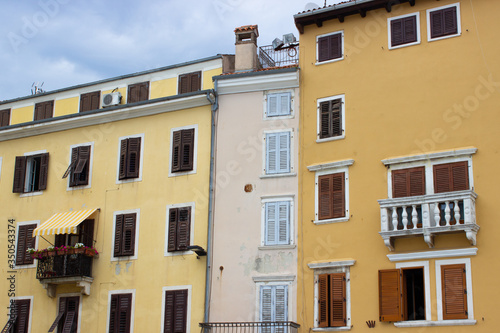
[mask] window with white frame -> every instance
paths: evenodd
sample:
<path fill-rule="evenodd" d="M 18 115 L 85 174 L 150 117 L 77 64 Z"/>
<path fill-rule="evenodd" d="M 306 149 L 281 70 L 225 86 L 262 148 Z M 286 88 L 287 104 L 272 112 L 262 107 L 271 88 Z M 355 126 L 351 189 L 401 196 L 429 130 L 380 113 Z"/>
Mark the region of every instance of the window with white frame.
<path fill-rule="evenodd" d="M 308 264 L 309 268 L 314 269 L 314 326 L 313 331 L 319 331 L 318 329 L 329 328 L 329 331 L 344 330 L 350 329 L 351 325 L 350 269 L 355 263 L 355 260 L 342 260 Z"/>
<path fill-rule="evenodd" d="M 461 36 L 460 6 L 459 2 L 454 4 L 438 7 L 427 10 L 427 21 L 428 41 L 433 41 L 452 37 Z"/>
<path fill-rule="evenodd" d="M 269 93 L 265 95 L 266 102 L 265 107 L 265 116 L 269 117 L 290 116 L 292 111 L 292 96 L 291 92 L 275 92 L 273 93 Z"/>
<path fill-rule="evenodd" d="M 418 44 L 420 43 L 420 15 L 419 12 L 411 14 L 388 18 L 388 33 L 389 49 L 391 49 Z"/>
<path fill-rule="evenodd" d="M 121 211 L 114 212 L 113 235 L 113 256 L 111 257 L 111 261 L 137 259 L 138 251 L 139 229 L 140 213 L 140 209 Z"/>
<path fill-rule="evenodd" d="M 262 245 L 267 246 L 284 245 L 288 245 L 292 244 L 292 227 L 293 205 L 293 199 L 289 197 L 284 197 L 282 198 L 268 198 L 263 200 L 262 204 L 263 212 L 262 211 L 263 219 L 263 236 Z"/>
<path fill-rule="evenodd" d="M 118 184 L 137 181 L 142 181 L 143 160 L 144 150 L 144 133 L 135 135 L 120 137 L 118 141 L 117 177 L 116 183 Z"/>
<path fill-rule="evenodd" d="M 260 285 L 260 322 L 283 322 L 288 321 L 288 285 Z M 285 328 L 277 326 L 278 327 L 272 326 L 271 327 L 264 329 L 264 331 L 270 333 L 280 332 Z"/>
<path fill-rule="evenodd" d="M 16 332 L 24 333 L 31 332 L 32 313 L 33 303 L 33 296 L 25 296 L 21 297 L 13 297 L 10 299 L 9 314 L 8 320 L 6 324 L 3 329 L 4 332 Z"/>
<path fill-rule="evenodd" d="M 167 205 L 166 209 L 167 213 L 166 219 L 165 238 L 164 256 L 181 255 L 192 253 L 186 248 L 193 243 L 191 243 L 194 238 L 195 222 L 195 202 L 186 203 Z"/>
<path fill-rule="evenodd" d="M 280 131 L 266 132 L 264 139 L 265 147 L 264 170 L 266 175 L 291 174 L 293 167 L 292 163 L 293 139 L 293 134 L 292 130 L 287 130 L 285 131 Z"/>
<path fill-rule="evenodd" d="M 178 286 L 162 287 L 162 313 L 161 322 L 162 332 L 174 332 L 185 333 L 190 332 L 191 314 L 191 301 L 192 285 L 186 285 L 182 286 Z"/>
<path fill-rule="evenodd" d="M 330 96 L 332 97 L 322 98 L 317 100 L 317 142 L 327 141 L 345 138 L 345 95 Z"/>
<path fill-rule="evenodd" d="M 106 331 L 110 333 L 115 333 L 122 332 L 133 333 L 134 323 L 135 301 L 135 290 L 115 290 L 109 291 L 108 295 L 107 324 Z"/>
<path fill-rule="evenodd" d="M 317 36 L 316 39 L 316 63 L 318 64 L 337 61 L 344 59 L 344 45 L 343 38 L 344 40 L 344 35 L 343 31 L 340 31 L 331 33 Z"/>
<path fill-rule="evenodd" d="M 330 163 L 307 166 L 308 170 L 315 173 L 315 216 L 314 223 L 319 224 L 337 222 L 344 222 L 349 220 L 349 181 L 348 167 L 354 163 L 354 160 L 346 160 Z"/>
<path fill-rule="evenodd" d="M 93 141 L 88 143 L 73 145 L 70 147 L 71 151 L 69 164 L 68 168 L 62 178 L 68 178 L 68 190 L 87 188 L 91 188 L 91 182 L 94 146 Z"/>
<path fill-rule="evenodd" d="M 38 246 L 38 238 L 33 236 L 33 231 L 39 226 L 39 221 L 28 221 L 26 222 L 18 222 L 16 228 L 16 234 L 17 238 L 15 252 L 15 264 L 17 268 L 30 268 L 37 267 L 34 260 L 27 251 L 29 249 L 36 249 Z M 11 240 L 13 235 L 9 233 L 9 240 Z M 13 242 L 9 242 L 9 250 L 11 245 L 12 247 Z M 9 251 L 9 258 L 11 254 L 11 251 Z"/>
<path fill-rule="evenodd" d="M 15 161 L 15 165 L 13 187 L 13 193 L 30 193 L 39 194 L 47 188 L 48 174 L 49 154 L 44 150 L 42 151 L 26 153 L 22 156 L 16 156 Z"/>
<path fill-rule="evenodd" d="M 169 177 L 179 176 L 196 173 L 197 167 L 197 154 L 198 132 L 198 124 L 171 129 L 171 138 L 170 160 Z"/>

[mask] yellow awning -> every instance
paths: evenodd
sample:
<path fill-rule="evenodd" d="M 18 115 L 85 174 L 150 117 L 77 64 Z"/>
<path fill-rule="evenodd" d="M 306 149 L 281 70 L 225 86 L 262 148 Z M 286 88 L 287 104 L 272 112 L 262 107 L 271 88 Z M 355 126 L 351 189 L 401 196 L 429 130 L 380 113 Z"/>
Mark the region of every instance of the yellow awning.
<path fill-rule="evenodd" d="M 98 208 L 94 209 L 90 209 L 77 211 L 73 211 L 55 214 L 49 219 L 42 224 L 33 231 L 33 237 L 38 236 L 48 235 L 77 233 L 77 229 L 78 225 L 95 212 Z"/>

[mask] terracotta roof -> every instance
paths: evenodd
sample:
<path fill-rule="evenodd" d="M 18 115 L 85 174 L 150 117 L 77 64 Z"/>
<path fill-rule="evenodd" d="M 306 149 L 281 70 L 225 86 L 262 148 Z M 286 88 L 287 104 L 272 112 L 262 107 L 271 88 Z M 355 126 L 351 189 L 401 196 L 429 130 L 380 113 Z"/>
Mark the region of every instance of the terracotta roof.
<path fill-rule="evenodd" d="M 299 14 L 307 13 L 309 12 L 313 12 L 320 9 L 326 8 L 335 7 L 339 5 L 348 3 L 352 2 L 356 2 L 356 0 L 347 0 L 349 1 L 344 1 L 334 4 L 328 5 L 324 5 L 326 6 L 316 8 L 303 11 L 298 13 Z"/>
<path fill-rule="evenodd" d="M 297 68 L 300 66 L 296 65 L 289 65 L 285 66 L 279 66 L 264 68 L 250 71 L 238 72 L 233 72 L 225 73 L 221 74 L 221 76 L 226 75 L 245 74 L 257 72 L 260 72 L 272 70 L 290 68 Z"/>
<path fill-rule="evenodd" d="M 241 32 L 255 30 L 258 28 L 258 25 L 247 25 L 243 26 L 235 28 L 234 32 Z"/>

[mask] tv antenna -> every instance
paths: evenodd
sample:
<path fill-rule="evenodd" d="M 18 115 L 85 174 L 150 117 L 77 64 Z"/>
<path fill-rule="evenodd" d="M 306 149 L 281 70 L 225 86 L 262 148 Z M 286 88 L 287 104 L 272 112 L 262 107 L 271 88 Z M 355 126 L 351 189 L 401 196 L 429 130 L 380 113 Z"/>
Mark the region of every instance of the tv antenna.
<path fill-rule="evenodd" d="M 44 83 L 43 81 L 41 84 L 38 82 L 33 82 L 31 90 L 31 93 L 32 95 L 41 94 L 45 92 L 42 88 L 42 87 Z"/>

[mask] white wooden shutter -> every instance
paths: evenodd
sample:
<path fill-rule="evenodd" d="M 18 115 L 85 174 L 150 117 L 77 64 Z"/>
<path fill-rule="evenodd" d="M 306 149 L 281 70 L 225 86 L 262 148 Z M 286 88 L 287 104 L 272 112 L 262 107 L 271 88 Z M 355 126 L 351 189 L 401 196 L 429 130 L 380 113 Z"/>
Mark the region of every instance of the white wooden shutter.
<path fill-rule="evenodd" d="M 278 108 L 278 95 L 276 94 L 269 94 L 267 98 L 267 116 L 270 117 L 279 115 Z"/>
<path fill-rule="evenodd" d="M 287 302 L 288 304 L 287 285 L 276 285 L 274 286 L 261 286 L 260 319 L 261 322 L 283 322 L 288 320 L 287 312 L 288 314 Z M 267 327 L 263 327 L 262 331 L 266 333 L 278 333 L 285 332 L 286 327 L 280 326 L 273 326 Z"/>
<path fill-rule="evenodd" d="M 273 290 L 272 286 L 261 286 L 260 295 L 261 300 L 260 313 L 260 321 L 266 321 L 268 322 L 272 321 L 273 317 L 273 303 L 272 296 Z"/>
<path fill-rule="evenodd" d="M 278 172 L 281 173 L 285 173 L 290 172 L 290 132 L 282 132 L 284 133 L 279 133 L 279 168 Z"/>
<path fill-rule="evenodd" d="M 282 132 L 280 133 L 268 133 L 266 136 L 266 174 L 282 173 L 286 173 L 290 172 L 290 132 Z"/>
<path fill-rule="evenodd" d="M 276 229 L 277 221 L 276 217 L 277 209 L 277 202 L 269 202 L 265 204 L 265 208 L 266 212 L 265 213 L 266 217 L 265 221 L 266 225 L 265 232 L 265 245 L 277 245 L 276 238 Z"/>
<path fill-rule="evenodd" d="M 288 91 L 287 93 L 281 93 L 269 94 L 267 97 L 267 117 L 290 115 L 291 111 L 290 102 L 291 104 L 291 95 Z"/>
<path fill-rule="evenodd" d="M 285 201 L 283 202 L 278 202 L 278 220 L 277 227 L 278 231 L 277 233 L 278 237 L 277 242 L 278 244 L 287 245 L 289 244 L 290 232 L 290 201 Z"/>
<path fill-rule="evenodd" d="M 291 94 L 289 93 L 283 93 L 279 95 L 279 114 L 282 115 L 290 115 L 291 111 L 290 103 L 291 101 Z"/>
<path fill-rule="evenodd" d="M 270 133 L 266 135 L 266 173 L 269 174 L 277 173 L 277 134 L 275 133 Z"/>

